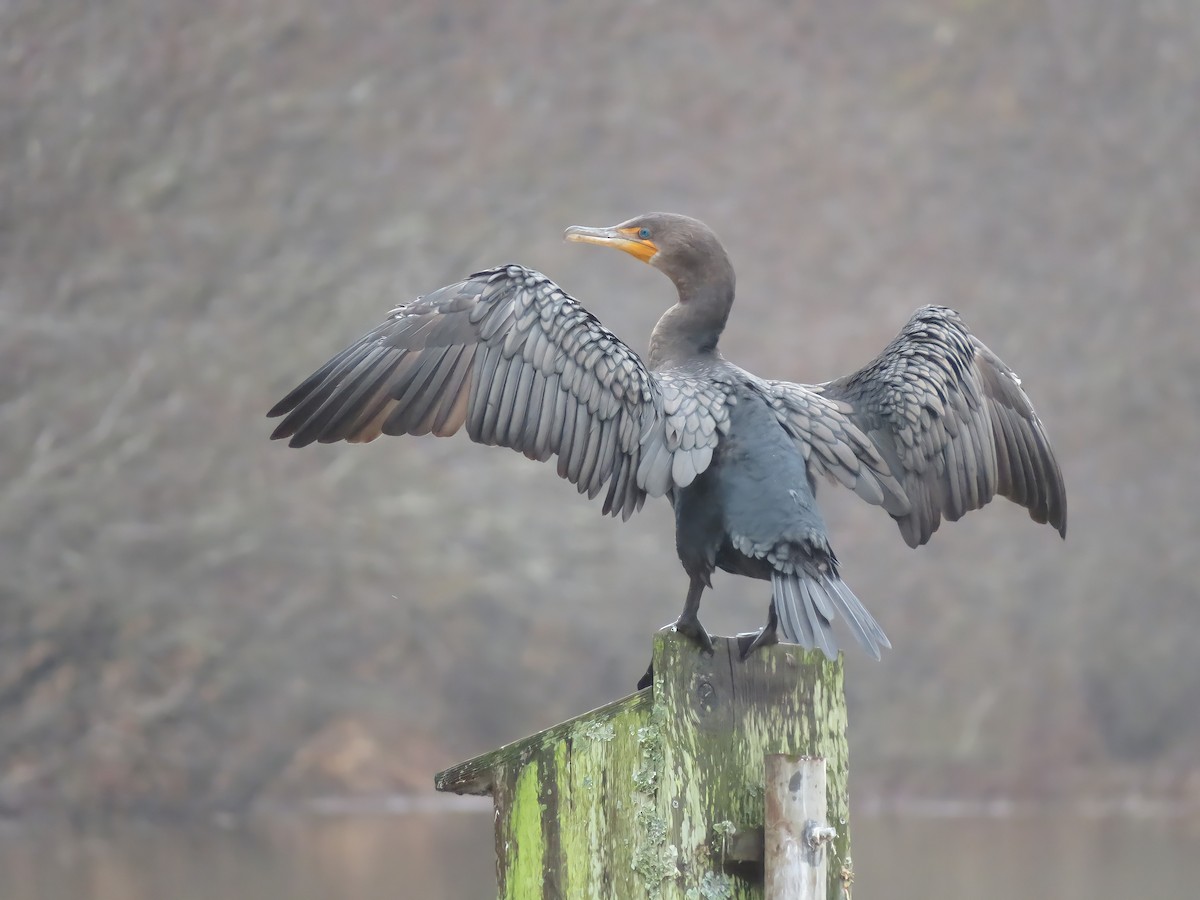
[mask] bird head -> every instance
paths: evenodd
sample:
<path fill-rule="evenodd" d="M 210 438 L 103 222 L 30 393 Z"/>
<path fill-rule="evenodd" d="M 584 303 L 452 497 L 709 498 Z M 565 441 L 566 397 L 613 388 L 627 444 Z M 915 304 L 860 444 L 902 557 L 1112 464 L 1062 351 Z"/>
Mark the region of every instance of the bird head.
<path fill-rule="evenodd" d="M 611 227 L 572 226 L 565 231 L 565 240 L 589 243 L 620 249 L 662 271 L 680 287 L 696 274 L 707 271 L 716 265 L 728 268 L 727 256 L 715 234 L 700 221 L 683 215 L 668 213 L 648 213 Z"/>

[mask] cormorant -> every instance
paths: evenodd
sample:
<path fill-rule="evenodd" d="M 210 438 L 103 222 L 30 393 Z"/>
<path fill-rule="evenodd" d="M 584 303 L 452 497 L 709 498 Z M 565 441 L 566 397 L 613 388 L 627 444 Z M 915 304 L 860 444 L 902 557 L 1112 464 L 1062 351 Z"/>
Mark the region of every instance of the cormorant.
<path fill-rule="evenodd" d="M 687 216 L 653 212 L 607 228 L 570 227 L 566 239 L 618 248 L 659 269 L 675 283 L 679 299 L 657 322 L 644 360 L 550 279 L 518 264 L 484 270 L 393 310 L 382 324 L 326 363 L 271 409 L 269 416 L 285 416 L 271 437 L 288 439 L 294 448 L 318 442 L 368 442 L 382 434 L 451 435 L 464 426 L 475 442 L 510 447 L 538 461 L 557 456 L 557 472 L 592 498 L 604 493 L 603 512 L 628 518 L 649 497 L 667 496 L 675 510 L 677 552 L 690 581 L 684 607 L 674 627 L 711 650 L 711 639 L 698 620 L 700 598 L 715 568 L 772 582 L 767 624 L 742 638 L 743 655 L 778 638 L 837 656 L 832 620 L 841 615 L 860 644 L 876 659 L 890 643 L 880 627 L 842 580 L 814 494 L 818 476 L 841 484 L 890 513 L 910 547 L 925 544 L 944 517 L 953 521 L 1001 494 L 1066 535 L 1066 499 L 1063 480 L 1047 435 L 1015 373 L 969 331 L 953 309 L 922 307 L 875 360 L 849 376 L 815 386 L 763 379 L 727 361 L 717 347 L 734 299 L 735 273 L 724 248 L 709 227 Z"/>

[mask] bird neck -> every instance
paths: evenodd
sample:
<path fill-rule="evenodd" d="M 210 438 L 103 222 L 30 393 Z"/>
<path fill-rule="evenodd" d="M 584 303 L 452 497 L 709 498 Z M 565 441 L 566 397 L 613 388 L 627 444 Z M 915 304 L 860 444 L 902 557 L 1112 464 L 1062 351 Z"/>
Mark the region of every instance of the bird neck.
<path fill-rule="evenodd" d="M 679 295 L 679 301 L 664 313 L 652 332 L 649 349 L 649 362 L 652 369 L 661 369 L 693 359 L 716 356 L 718 340 L 724 329 L 734 298 L 734 281 L 731 267 L 721 277 L 700 279 L 693 283 L 686 280 L 675 279 Z"/>

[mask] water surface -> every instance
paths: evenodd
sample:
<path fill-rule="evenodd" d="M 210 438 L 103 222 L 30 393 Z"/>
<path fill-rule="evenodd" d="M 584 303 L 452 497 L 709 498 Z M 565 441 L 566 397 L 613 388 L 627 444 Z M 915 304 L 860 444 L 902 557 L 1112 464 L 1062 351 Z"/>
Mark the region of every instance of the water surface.
<path fill-rule="evenodd" d="M 408 814 L 276 817 L 254 826 L 228 829 L 125 824 L 81 832 L 67 827 L 5 825 L 0 830 L 0 900 L 213 900 L 220 897 L 262 900 L 390 900 L 405 898 L 480 898 L 495 896 L 491 814 L 457 811 Z M 1065 816 L 955 817 L 859 816 L 854 822 L 855 897 L 897 900 L 1011 900 L 1015 897 L 1066 900 L 1196 896 L 1200 878 L 1200 822 L 1175 818 L 1076 818 Z"/>

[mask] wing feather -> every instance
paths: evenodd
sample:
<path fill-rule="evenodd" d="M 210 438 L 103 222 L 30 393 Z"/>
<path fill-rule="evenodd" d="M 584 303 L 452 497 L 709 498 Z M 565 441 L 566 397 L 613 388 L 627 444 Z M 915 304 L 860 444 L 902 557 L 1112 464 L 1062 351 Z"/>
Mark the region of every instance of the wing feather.
<path fill-rule="evenodd" d="M 1013 370 L 968 331 L 957 312 L 941 307 L 922 307 L 879 357 L 853 375 L 810 389 L 848 408 L 848 417 L 871 441 L 908 500 L 908 509 L 889 508 L 910 546 L 926 543 L 944 517 L 952 521 L 988 503 L 997 493 L 1027 508 L 1034 521 L 1050 524 L 1066 536 L 1066 495 L 1062 475 L 1044 428 Z"/>
<path fill-rule="evenodd" d="M 549 458 L 553 452 L 551 441 L 551 435 L 555 427 L 556 413 L 561 401 L 558 373 L 553 373 L 546 380 L 546 384 L 543 390 L 543 399 L 533 445 L 536 459 L 545 460 Z M 559 419 L 559 430 L 561 430 L 561 417 Z"/>
<path fill-rule="evenodd" d="M 563 403 L 561 407 L 561 423 L 559 427 L 558 460 L 558 465 L 557 469 L 559 476 L 574 481 L 576 476 L 571 467 L 572 452 L 574 448 L 577 402 L 575 396 L 568 391 L 562 391 Z"/>
<path fill-rule="evenodd" d="M 383 324 L 328 361 L 274 406 L 268 415 L 284 417 L 272 435 L 295 446 L 334 441 L 368 442 L 383 434 L 453 434 L 465 425 L 469 437 L 478 443 L 508 446 L 540 461 L 558 455 L 557 472 L 593 498 L 605 491 L 604 512 L 627 517 L 651 494 L 657 496 L 693 479 L 710 465 L 718 438 L 728 429 L 725 393 L 718 387 L 680 374 L 650 373 L 640 358 L 570 296 L 537 272 L 513 265 L 480 272 L 393 310 Z M 662 406 L 663 384 L 669 385 L 675 411 L 669 416 Z"/>
<path fill-rule="evenodd" d="M 822 395 L 819 388 L 787 382 L 754 379 L 783 426 L 799 448 L 813 476 L 820 475 L 836 481 L 849 488 L 868 502 L 882 506 L 893 515 L 909 511 L 909 500 L 870 438 L 848 415 L 848 408 Z"/>
<path fill-rule="evenodd" d="M 375 348 L 370 354 L 351 369 L 345 370 L 341 376 L 345 385 L 344 390 L 357 401 L 376 391 L 387 370 L 378 363 L 389 355 L 384 348 Z M 334 431 L 342 427 L 346 409 L 336 401 L 336 395 L 331 387 L 323 387 L 320 395 L 324 398 L 316 408 L 311 410 L 306 428 L 310 433 L 316 434 L 324 430 Z"/>
<path fill-rule="evenodd" d="M 487 409 L 487 397 L 496 379 L 500 361 L 502 357 L 497 348 L 485 345 L 482 349 L 483 357 L 478 372 L 472 379 L 472 389 L 468 406 L 467 423 L 468 434 L 473 441 L 484 443 L 490 443 L 482 437 L 484 429 Z"/>
<path fill-rule="evenodd" d="M 441 410 L 436 419 L 431 433 L 439 437 L 445 437 L 454 434 L 465 424 L 470 396 L 470 380 L 475 358 L 477 354 L 474 347 L 464 347 L 462 354 L 444 388 Z M 364 435 L 365 440 L 373 439 Z"/>
<path fill-rule="evenodd" d="M 503 416 L 507 421 L 508 427 L 502 443 L 509 446 L 520 444 L 527 452 L 528 448 L 523 442 L 527 423 L 530 417 L 530 407 L 537 408 L 541 401 L 544 378 L 536 369 L 526 364 L 521 366 L 518 382 L 512 398 L 512 405 L 507 416 Z"/>

